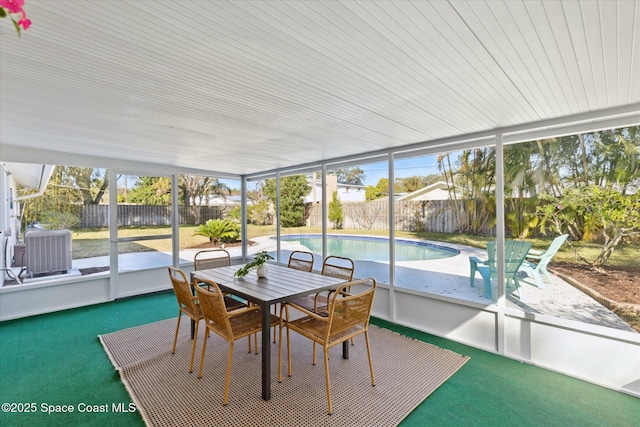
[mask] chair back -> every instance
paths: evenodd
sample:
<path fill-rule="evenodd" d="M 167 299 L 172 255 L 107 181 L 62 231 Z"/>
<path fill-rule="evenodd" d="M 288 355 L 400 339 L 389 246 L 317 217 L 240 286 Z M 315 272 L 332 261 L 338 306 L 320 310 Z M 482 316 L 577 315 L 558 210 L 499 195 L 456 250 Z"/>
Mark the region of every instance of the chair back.
<path fill-rule="evenodd" d="M 334 256 L 329 256 L 324 260 L 321 274 L 327 276 L 339 278 L 349 281 L 353 280 L 354 270 L 354 264 L 353 260 L 344 257 Z"/>
<path fill-rule="evenodd" d="M 291 268 L 304 271 L 311 272 L 313 269 L 314 257 L 313 253 L 304 251 L 293 251 L 290 255 L 288 263 L 288 268 Z"/>
<path fill-rule="evenodd" d="M 233 332 L 228 318 L 228 314 L 223 295 L 218 286 L 215 282 L 208 280 L 201 280 L 200 283 L 206 284 L 210 290 L 207 290 L 202 287 L 197 285 L 197 282 L 194 278 L 194 285 L 196 292 L 205 320 L 206 324 L 210 326 L 219 335 L 228 340 L 233 340 Z"/>
<path fill-rule="evenodd" d="M 529 250 L 533 246 L 531 242 L 511 240 L 506 240 L 504 249 L 505 255 L 504 259 L 505 267 L 505 277 L 508 279 L 514 279 L 519 269 L 523 263 Z M 488 259 L 487 263 L 489 264 L 492 278 L 497 277 L 497 271 L 496 246 L 496 242 L 489 242 L 487 245 Z"/>
<path fill-rule="evenodd" d="M 184 272 L 178 268 L 168 267 L 168 271 L 178 303 L 182 309 L 185 308 L 192 313 L 197 313 L 195 305 L 194 297 L 192 293 L 191 287 Z"/>
<path fill-rule="evenodd" d="M 199 270 L 215 268 L 229 266 L 231 265 L 231 259 L 230 255 L 227 250 L 221 249 L 213 249 L 211 250 L 205 250 L 197 252 L 194 257 L 194 269 Z"/>
<path fill-rule="evenodd" d="M 557 252 L 568 237 L 568 233 L 555 238 L 554 240 L 547 250 L 542 254 L 538 263 L 538 268 L 542 267 L 546 267 L 547 264 L 551 261 L 553 257 Z"/>
<path fill-rule="evenodd" d="M 328 307 L 329 319 L 328 317 L 329 326 L 327 329 L 328 336 L 334 335 L 358 326 L 365 330 L 367 329 L 373 302 L 375 290 L 377 285 L 375 279 L 368 278 L 347 283 L 341 286 L 333 295 Z M 347 290 L 353 288 L 358 289 L 361 285 L 367 288 L 356 294 L 350 294 Z"/>

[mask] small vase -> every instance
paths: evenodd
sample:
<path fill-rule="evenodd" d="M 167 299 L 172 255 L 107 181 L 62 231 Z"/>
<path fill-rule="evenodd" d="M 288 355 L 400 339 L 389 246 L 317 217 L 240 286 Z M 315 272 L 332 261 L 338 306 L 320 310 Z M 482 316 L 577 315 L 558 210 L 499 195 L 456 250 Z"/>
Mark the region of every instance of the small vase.
<path fill-rule="evenodd" d="M 256 273 L 259 278 L 263 278 L 267 277 L 268 267 L 267 269 L 267 264 L 262 264 L 256 269 Z"/>

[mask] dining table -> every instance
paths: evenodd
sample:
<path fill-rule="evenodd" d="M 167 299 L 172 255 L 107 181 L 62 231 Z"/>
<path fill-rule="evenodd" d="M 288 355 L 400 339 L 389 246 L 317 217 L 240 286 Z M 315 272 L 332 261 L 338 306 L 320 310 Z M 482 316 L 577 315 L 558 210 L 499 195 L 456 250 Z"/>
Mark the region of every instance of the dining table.
<path fill-rule="evenodd" d="M 250 271 L 246 276 L 236 278 L 235 273 L 244 265 L 235 265 L 195 271 L 191 273 L 192 279 L 213 281 L 218 285 L 222 292 L 229 293 L 262 307 L 262 398 L 268 401 L 271 397 L 271 338 L 270 334 L 271 306 L 288 301 L 298 296 L 311 295 L 323 291 L 336 289 L 346 281 L 342 278 L 323 275 L 317 272 L 307 272 L 268 262 L 268 272 L 267 277 L 259 278 L 254 271 Z M 348 359 L 349 348 L 345 341 L 343 345 L 343 358 Z"/>

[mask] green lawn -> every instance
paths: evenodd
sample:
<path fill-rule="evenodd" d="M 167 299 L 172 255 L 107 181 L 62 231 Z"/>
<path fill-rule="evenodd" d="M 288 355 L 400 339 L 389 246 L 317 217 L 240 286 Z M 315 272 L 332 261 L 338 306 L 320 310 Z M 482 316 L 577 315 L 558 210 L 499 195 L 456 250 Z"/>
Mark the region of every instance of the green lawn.
<path fill-rule="evenodd" d="M 74 259 L 109 255 L 109 229 L 79 229 L 73 231 L 73 255 Z M 480 248 L 484 248 L 493 237 L 462 234 L 396 231 L 396 237 L 422 239 L 446 243 L 451 243 Z M 607 265 L 619 267 L 631 267 L 637 265 L 637 255 L 640 249 L 639 241 L 632 244 L 621 244 L 607 262 Z M 127 253 L 149 251 L 171 251 L 171 239 L 162 239 L 120 243 L 119 248 L 119 253 Z M 160 235 L 171 234 L 171 227 L 155 227 L 119 228 L 118 238 L 128 237 Z M 196 225 L 184 225 L 179 227 L 180 233 L 180 248 L 184 249 L 208 242 L 207 238 L 202 236 L 193 236 Z M 599 252 L 600 246 L 594 243 L 571 242 L 585 259 L 594 259 Z M 271 225 L 266 226 L 248 225 L 248 239 L 275 234 L 275 227 Z M 337 230 L 329 229 L 330 234 L 362 234 L 380 236 L 388 236 L 388 230 L 378 230 L 344 229 Z M 555 257 L 554 261 L 571 262 L 580 262 L 570 245 L 564 244 Z M 319 234 L 323 231 L 318 227 L 294 227 L 281 229 L 283 234 L 304 234 L 308 233 Z M 535 249 L 546 249 L 554 238 L 550 238 L 527 239 L 532 242 Z"/>

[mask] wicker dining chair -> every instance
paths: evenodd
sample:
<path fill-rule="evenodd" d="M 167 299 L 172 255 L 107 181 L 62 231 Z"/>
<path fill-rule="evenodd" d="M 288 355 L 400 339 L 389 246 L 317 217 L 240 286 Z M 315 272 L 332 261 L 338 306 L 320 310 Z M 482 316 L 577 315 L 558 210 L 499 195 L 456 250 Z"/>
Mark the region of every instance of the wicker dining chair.
<path fill-rule="evenodd" d="M 211 250 L 205 250 L 197 252 L 194 256 L 194 268 L 196 271 L 200 270 L 231 266 L 231 258 L 229 252 L 223 249 L 213 249 Z M 232 294 L 227 293 L 225 296 L 225 302 L 228 309 L 233 309 L 246 307 L 247 303 L 232 297 Z"/>
<path fill-rule="evenodd" d="M 194 256 L 194 270 L 200 270 L 231 266 L 231 257 L 228 251 L 224 249 L 210 249 L 197 252 Z M 223 295 L 228 310 L 233 310 L 246 307 L 250 305 L 250 303 L 242 300 L 230 293 L 227 293 Z M 254 337 L 255 349 L 255 353 L 258 354 L 257 336 Z M 248 351 L 252 352 L 251 340 L 249 337 L 248 344 Z"/>
<path fill-rule="evenodd" d="M 229 342 L 229 347 L 223 405 L 227 405 L 234 343 L 238 339 L 255 335 L 262 330 L 262 310 L 259 306 L 255 305 L 232 311 L 226 310 L 223 295 L 216 283 L 212 281 L 205 281 L 211 291 L 199 286 L 195 286 L 197 296 L 201 305 L 207 331 L 211 331 Z M 207 340 L 203 342 L 198 378 L 202 377 Z M 271 316 L 271 325 L 279 325 L 280 319 L 276 316 Z M 264 349 L 265 352 L 271 349 Z"/>
<path fill-rule="evenodd" d="M 191 287 L 183 271 L 177 268 L 172 267 L 168 267 L 169 275 L 172 283 L 179 307 L 177 322 L 172 350 L 172 354 L 175 354 L 181 317 L 183 313 L 195 322 L 195 331 L 193 339 L 191 359 L 190 361 L 189 372 L 192 372 L 193 368 L 194 358 L 200 320 L 204 319 L 203 313 L 197 298 L 193 294 Z"/>
<path fill-rule="evenodd" d="M 322 345 L 324 352 L 324 358 L 328 407 L 328 413 L 332 415 L 332 407 L 329 370 L 329 350 L 328 349 L 364 333 L 368 357 L 372 386 L 376 386 L 371 355 L 368 331 L 369 320 L 376 287 L 376 282 L 373 277 L 343 284 L 330 298 L 326 316 L 322 316 L 301 307 L 295 307 L 292 303 L 284 306 L 288 316 L 288 310 L 290 306 L 302 311 L 305 315 L 294 320 L 282 322 L 280 330 L 280 340 L 278 350 L 278 381 L 282 382 L 282 328 L 287 327 L 287 375 L 292 376 L 290 348 L 290 329 L 313 341 L 315 347 L 316 343 Z M 354 294 L 347 292 L 353 287 L 359 288 L 364 287 L 367 289 Z"/>
<path fill-rule="evenodd" d="M 336 256 L 329 256 L 324 260 L 321 272 L 322 275 L 334 277 L 343 279 L 348 282 L 353 280 L 354 270 L 355 268 L 353 260 L 349 258 Z M 320 293 L 313 295 L 304 296 L 295 298 L 291 302 L 310 311 L 319 312 L 325 310 L 332 291 L 328 291 L 328 295 L 324 295 Z"/>
<path fill-rule="evenodd" d="M 297 250 L 290 253 L 288 264 L 288 268 L 291 268 L 304 271 L 311 272 L 313 269 L 314 260 L 314 256 L 312 252 L 302 251 Z"/>
<path fill-rule="evenodd" d="M 231 258 L 229 252 L 224 249 L 211 249 L 209 250 L 204 250 L 197 252 L 194 256 L 194 269 L 199 270 L 230 266 L 231 264 Z"/>
<path fill-rule="evenodd" d="M 287 267 L 290 268 L 303 271 L 310 272 L 313 270 L 314 256 L 312 252 L 302 251 L 296 250 L 290 254 Z M 273 335 L 273 342 L 276 343 L 276 331 L 274 326 Z M 277 316 L 277 307 L 274 303 L 273 308 L 273 314 Z"/>
<path fill-rule="evenodd" d="M 348 282 L 352 281 L 355 267 L 352 259 L 344 257 L 334 256 L 328 256 L 323 263 L 321 274 L 329 276 L 343 279 Z M 307 310 L 323 315 L 331 295 L 335 291 L 327 291 L 326 296 L 321 293 L 317 293 L 314 295 L 301 296 L 293 299 L 286 303 L 291 303 L 297 307 L 301 307 Z M 316 347 L 314 343 L 313 348 L 313 363 L 316 364 Z M 353 338 L 350 343 L 354 345 Z"/>

